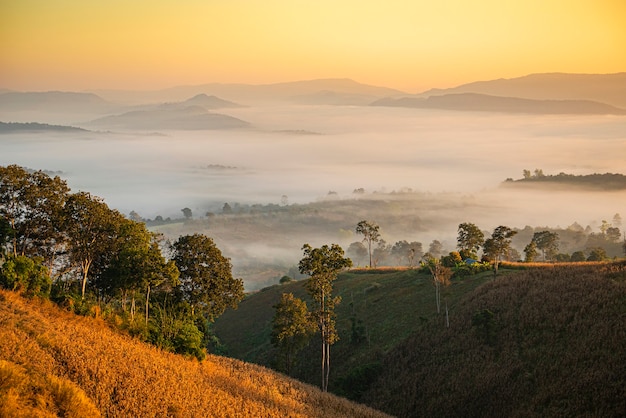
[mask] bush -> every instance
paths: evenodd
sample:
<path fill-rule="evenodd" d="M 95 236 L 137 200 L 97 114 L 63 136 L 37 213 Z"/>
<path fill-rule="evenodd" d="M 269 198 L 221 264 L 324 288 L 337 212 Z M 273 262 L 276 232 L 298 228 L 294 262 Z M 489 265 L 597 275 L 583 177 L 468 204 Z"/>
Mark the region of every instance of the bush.
<path fill-rule="evenodd" d="M 51 281 L 46 268 L 41 263 L 41 258 L 32 259 L 25 256 L 10 256 L 4 263 L 0 269 L 0 284 L 5 288 L 11 290 L 25 293 L 30 296 L 50 297 Z"/>

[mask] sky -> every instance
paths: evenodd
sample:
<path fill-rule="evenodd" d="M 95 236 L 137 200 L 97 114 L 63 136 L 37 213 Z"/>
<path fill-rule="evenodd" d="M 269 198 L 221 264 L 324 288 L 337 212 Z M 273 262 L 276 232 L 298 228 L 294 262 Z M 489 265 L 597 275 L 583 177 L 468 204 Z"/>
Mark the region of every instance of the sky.
<path fill-rule="evenodd" d="M 363 83 L 396 88 L 413 94 L 432 88 L 446 88 L 473 81 L 516 77 L 539 72 L 610 73 L 626 71 L 626 1 L 622 0 L 318 0 L 119 0 L 97 1 L 71 0 L 0 0 L 0 88 L 25 91 L 113 89 L 146 90 L 216 82 L 259 84 L 325 78 L 350 78 Z"/>

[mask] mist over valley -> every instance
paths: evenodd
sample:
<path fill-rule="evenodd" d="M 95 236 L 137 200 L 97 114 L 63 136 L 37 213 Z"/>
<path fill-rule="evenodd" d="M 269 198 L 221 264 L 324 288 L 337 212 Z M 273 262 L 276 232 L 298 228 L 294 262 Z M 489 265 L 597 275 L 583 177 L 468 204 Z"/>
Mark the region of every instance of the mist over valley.
<path fill-rule="evenodd" d="M 108 205 L 127 215 L 132 211 L 147 220 L 172 218 L 182 221 L 156 227 L 171 238 L 194 231 L 213 237 L 233 263 L 234 272 L 242 277 L 250 290 L 274 281 L 298 262 L 304 242 L 314 245 L 335 242 L 345 247 L 361 239 L 353 232 L 357 222 L 366 219 L 379 223 L 382 237 L 389 245 L 399 240 L 420 241 L 426 249 L 432 240 L 439 240 L 447 251 L 455 250 L 457 226 L 462 222 L 472 222 L 488 232 L 500 224 L 522 229 L 526 226 L 566 227 L 574 223 L 597 230 L 602 221 L 624 212 L 626 190 L 587 190 L 567 188 L 501 187 L 506 178 L 521 178 L 523 170 L 541 169 L 547 174 L 623 173 L 626 144 L 626 116 L 617 114 L 522 113 L 369 106 L 377 99 L 402 96 L 401 92 L 335 81 L 327 85 L 319 82 L 298 84 L 288 95 L 284 85 L 220 90 L 185 89 L 187 96 L 137 104 L 147 93 L 138 94 L 133 105 L 113 101 L 125 95 L 119 92 L 101 100 L 80 96 L 81 103 L 97 103 L 88 115 L 67 104 L 67 111 L 54 111 L 42 105 L 28 109 L 21 100 L 17 108 L 4 104 L 0 118 L 4 122 L 35 122 L 54 125 L 23 126 L 0 134 L 0 165 L 14 164 L 61 173 L 73 191 L 87 191 L 103 198 Z M 182 208 L 192 209 L 193 217 L 183 222 Z M 231 215 L 222 213 L 226 202 L 234 210 Z M 58 125 L 84 129 L 61 129 Z"/>

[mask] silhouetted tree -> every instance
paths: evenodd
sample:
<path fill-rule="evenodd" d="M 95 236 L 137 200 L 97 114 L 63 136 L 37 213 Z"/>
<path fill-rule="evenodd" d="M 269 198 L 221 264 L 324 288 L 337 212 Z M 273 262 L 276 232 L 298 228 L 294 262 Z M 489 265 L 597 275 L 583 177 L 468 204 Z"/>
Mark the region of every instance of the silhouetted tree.
<path fill-rule="evenodd" d="M 181 210 L 183 214 L 186 219 L 191 219 L 192 217 L 192 211 L 190 208 L 186 207 L 182 209 Z"/>
<path fill-rule="evenodd" d="M 497 276 L 499 263 L 502 258 L 507 254 L 511 246 L 511 238 L 518 233 L 506 226 L 498 226 L 493 232 L 490 238 L 486 239 L 483 245 L 483 252 L 494 261 L 494 277 Z"/>
<path fill-rule="evenodd" d="M 373 264 L 372 261 L 372 242 L 378 242 L 380 238 L 379 227 L 376 223 L 363 220 L 358 223 L 356 229 L 356 233 L 364 236 L 363 242 L 367 242 L 368 246 L 369 262 L 369 267 L 371 268 Z"/>
<path fill-rule="evenodd" d="M 480 249 L 484 242 L 484 234 L 474 223 L 461 223 L 458 227 L 457 248 L 459 248 L 460 255 L 464 259 L 470 258 L 477 259 L 477 251 Z"/>

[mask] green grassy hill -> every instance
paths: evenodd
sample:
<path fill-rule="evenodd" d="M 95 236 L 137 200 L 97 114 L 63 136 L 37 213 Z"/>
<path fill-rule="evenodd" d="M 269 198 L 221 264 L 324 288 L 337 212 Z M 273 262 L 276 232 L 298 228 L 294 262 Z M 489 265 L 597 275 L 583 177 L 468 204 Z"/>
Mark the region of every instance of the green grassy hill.
<path fill-rule="evenodd" d="M 516 271 L 510 270 L 494 281 L 488 273 L 454 281 L 444 292 L 450 312 L 450 328 L 445 327 L 445 315 L 435 313 L 434 289 L 428 276 L 414 270 L 354 272 L 341 274 L 334 291 L 344 299 L 337 309 L 340 340 L 331 350 L 331 391 L 347 395 L 397 416 L 623 416 L 626 408 L 626 262 L 608 264 L 556 265 Z M 304 296 L 303 281 L 270 288 L 251 296 L 241 304 L 239 310 L 226 313 L 216 324 L 216 332 L 230 350 L 230 355 L 269 365 L 273 364 L 274 354 L 269 342 L 272 308 L 282 291 Z M 317 384 L 319 365 L 319 342 L 315 336 L 310 346 L 301 353 L 295 377 Z M 351 315 L 361 320 L 366 329 L 366 339 L 358 344 L 351 342 Z"/>
<path fill-rule="evenodd" d="M 341 273 L 335 283 L 334 295 L 341 296 L 342 302 L 336 307 L 338 332 L 340 339 L 331 349 L 331 369 L 330 390 L 352 398 L 357 398 L 378 369 L 383 355 L 408 337 L 418 332 L 427 324 L 432 322 L 444 325 L 445 311 L 438 315 L 436 311 L 435 291 L 430 274 L 421 273 L 418 269 L 390 269 L 372 270 L 364 269 Z M 304 288 L 305 280 L 282 285 L 275 285 L 253 294 L 239 304 L 238 309 L 225 312 L 215 323 L 215 332 L 227 349 L 229 356 L 272 367 L 281 367 L 276 361 L 277 354 L 270 341 L 271 323 L 274 313 L 273 305 L 279 302 L 282 293 L 292 293 L 312 304 Z M 312 384 L 319 384 L 319 336 L 314 336 L 309 345 L 298 357 L 293 376 Z M 492 279 L 492 273 L 488 272 L 461 280 L 453 279 L 451 285 L 442 292 L 452 313 L 459 300 L 485 282 Z M 353 322 L 361 328 L 353 332 Z"/>

